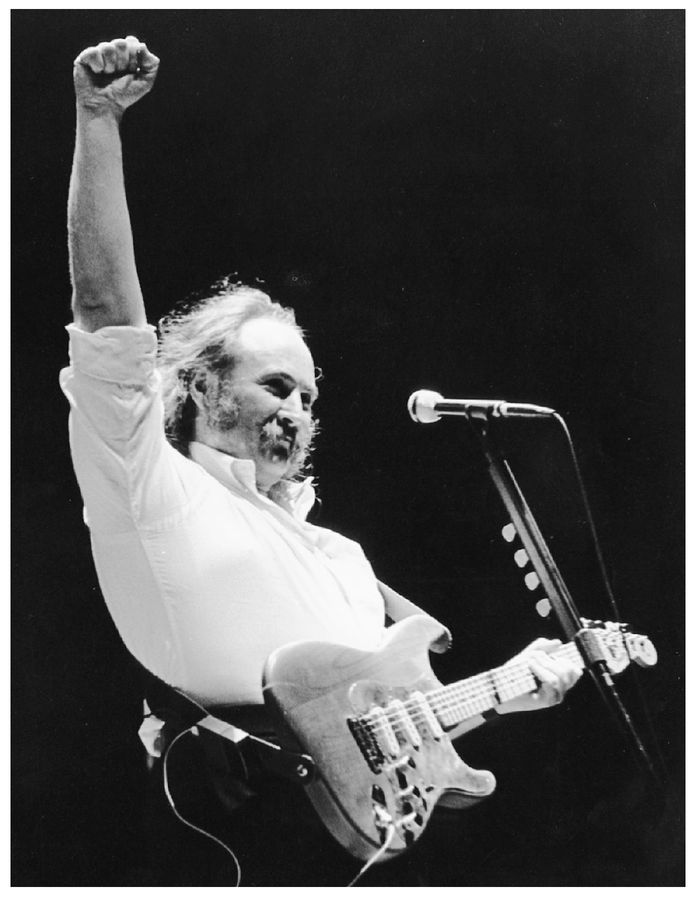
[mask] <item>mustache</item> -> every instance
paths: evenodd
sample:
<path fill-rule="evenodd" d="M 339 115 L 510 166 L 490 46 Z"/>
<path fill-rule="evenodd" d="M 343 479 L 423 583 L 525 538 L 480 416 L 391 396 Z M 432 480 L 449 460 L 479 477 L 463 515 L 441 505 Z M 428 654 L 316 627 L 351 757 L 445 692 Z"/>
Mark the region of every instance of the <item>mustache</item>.
<path fill-rule="evenodd" d="M 279 418 L 273 417 L 262 426 L 260 436 L 260 447 L 267 453 L 293 461 L 303 461 L 308 452 L 313 433 L 312 427 L 298 425 L 286 418 Z"/>

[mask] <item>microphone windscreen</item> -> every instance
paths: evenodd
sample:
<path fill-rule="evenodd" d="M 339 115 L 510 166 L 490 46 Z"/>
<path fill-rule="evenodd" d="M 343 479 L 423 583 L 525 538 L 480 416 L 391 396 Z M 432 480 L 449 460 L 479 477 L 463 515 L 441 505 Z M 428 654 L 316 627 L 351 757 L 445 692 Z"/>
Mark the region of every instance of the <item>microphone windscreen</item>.
<path fill-rule="evenodd" d="M 415 422 L 424 423 L 432 423 L 437 421 L 441 418 L 435 410 L 435 405 L 439 402 L 443 401 L 443 396 L 436 392 L 431 390 L 422 389 L 414 392 L 408 400 L 407 406 L 410 416 Z"/>

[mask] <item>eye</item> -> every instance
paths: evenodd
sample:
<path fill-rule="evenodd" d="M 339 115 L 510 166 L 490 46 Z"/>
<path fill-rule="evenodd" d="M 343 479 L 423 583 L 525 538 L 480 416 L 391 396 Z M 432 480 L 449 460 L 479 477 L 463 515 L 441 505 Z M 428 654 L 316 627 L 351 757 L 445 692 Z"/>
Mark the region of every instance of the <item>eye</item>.
<path fill-rule="evenodd" d="M 313 402 L 313 396 L 308 392 L 301 392 L 300 396 L 304 410 L 310 410 L 312 406 Z"/>
<path fill-rule="evenodd" d="M 263 387 L 272 394 L 281 398 L 284 398 L 288 395 L 289 391 L 287 384 L 282 378 L 271 378 L 263 382 Z"/>

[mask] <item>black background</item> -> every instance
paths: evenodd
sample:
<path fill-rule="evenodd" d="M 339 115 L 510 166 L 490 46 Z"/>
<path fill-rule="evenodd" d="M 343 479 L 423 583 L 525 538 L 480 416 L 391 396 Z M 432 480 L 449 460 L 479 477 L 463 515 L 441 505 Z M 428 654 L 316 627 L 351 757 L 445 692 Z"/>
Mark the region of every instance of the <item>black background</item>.
<path fill-rule="evenodd" d="M 468 737 L 460 749 L 471 764 L 493 769 L 500 783 L 495 797 L 454 824 L 453 842 L 429 845 L 444 884 L 678 884 L 682 883 L 683 667 L 683 11 L 72 11 L 14 11 L 12 44 L 13 188 L 13 728 L 15 885 L 138 884 L 141 754 L 137 738 L 140 684 L 100 599 L 67 447 L 65 403 L 56 381 L 65 357 L 70 294 L 65 233 L 65 212 L 74 128 L 71 61 L 84 46 L 133 32 L 163 59 L 154 93 L 128 113 L 124 125 L 125 169 L 141 279 L 153 323 L 177 300 L 228 272 L 263 281 L 274 297 L 295 308 L 324 376 L 318 409 L 322 427 L 315 464 L 323 503 L 321 522 L 361 541 L 378 574 L 451 626 L 456 646 L 437 668 L 447 680 L 499 664 L 538 634 L 559 635 L 555 621 L 541 619 L 499 532 L 506 518 L 472 438 L 456 420 L 422 428 L 409 421 L 404 404 L 413 389 L 430 386 L 449 396 L 489 396 L 552 405 L 571 427 L 622 618 L 651 636 L 660 654 L 655 669 L 626 672 L 617 685 L 668 784 L 664 810 L 649 807 L 644 780 L 591 683 L 582 681 L 561 709 L 500 721 Z M 502 433 L 505 447 L 583 616 L 610 618 L 564 441 L 554 424 L 513 422 Z"/>

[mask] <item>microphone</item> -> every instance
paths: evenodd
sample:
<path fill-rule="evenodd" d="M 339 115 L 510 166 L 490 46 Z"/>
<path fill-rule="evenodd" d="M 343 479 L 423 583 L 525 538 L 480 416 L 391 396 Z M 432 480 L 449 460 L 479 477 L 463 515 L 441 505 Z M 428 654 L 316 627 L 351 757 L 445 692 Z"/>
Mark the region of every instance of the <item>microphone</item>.
<path fill-rule="evenodd" d="M 492 417 L 512 417 L 533 418 L 550 417 L 556 413 L 553 409 L 532 404 L 512 403 L 503 400 L 489 399 L 445 399 L 437 392 L 425 389 L 414 392 L 408 400 L 407 406 L 411 419 L 420 423 L 434 423 L 443 416 L 463 416 L 471 418 L 488 419 Z"/>

